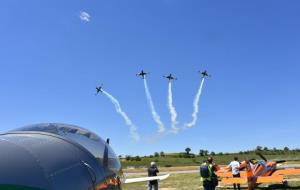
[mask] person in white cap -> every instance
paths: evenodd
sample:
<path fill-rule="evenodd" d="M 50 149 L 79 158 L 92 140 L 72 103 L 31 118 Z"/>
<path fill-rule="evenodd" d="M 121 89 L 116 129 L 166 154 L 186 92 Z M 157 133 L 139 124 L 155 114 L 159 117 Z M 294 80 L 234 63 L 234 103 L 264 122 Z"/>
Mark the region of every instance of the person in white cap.
<path fill-rule="evenodd" d="M 148 177 L 158 176 L 157 175 L 158 172 L 159 174 L 159 171 L 157 167 L 155 162 L 151 162 L 150 167 L 148 169 Z M 152 186 L 154 190 L 158 190 L 158 180 L 151 180 L 153 181 L 149 181 L 148 184 L 148 190 L 152 190 Z"/>

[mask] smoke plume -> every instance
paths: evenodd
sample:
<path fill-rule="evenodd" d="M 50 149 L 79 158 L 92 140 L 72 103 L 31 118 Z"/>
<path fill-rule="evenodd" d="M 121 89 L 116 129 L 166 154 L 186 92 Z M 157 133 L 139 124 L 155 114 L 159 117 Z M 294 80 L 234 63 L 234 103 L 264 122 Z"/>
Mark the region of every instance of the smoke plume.
<path fill-rule="evenodd" d="M 132 122 L 127 115 L 121 108 L 119 101 L 110 94 L 107 92 L 103 90 L 103 94 L 105 94 L 111 101 L 114 105 L 117 113 L 118 113 L 122 116 L 125 121 L 126 124 L 129 128 L 130 133 L 130 137 L 135 141 L 138 141 L 140 138 L 138 133 L 137 132 L 137 128 Z"/>
<path fill-rule="evenodd" d="M 152 116 L 154 120 L 158 126 L 158 131 L 159 133 L 163 133 L 165 130 L 165 129 L 164 125 L 160 119 L 160 117 L 156 111 L 154 106 L 152 98 L 147 84 L 146 77 L 142 80 L 144 80 L 144 83 L 145 91 L 149 105 L 151 110 Z"/>
<path fill-rule="evenodd" d="M 177 113 L 175 108 L 173 104 L 172 86 L 172 85 L 171 81 L 170 83 L 169 81 L 168 88 L 168 107 L 171 117 L 171 122 L 172 132 L 177 133 L 179 129 L 178 129 L 176 125 L 177 125 L 178 121 L 177 123 Z"/>
<path fill-rule="evenodd" d="M 194 109 L 193 113 L 192 114 L 192 121 L 189 123 L 188 123 L 184 125 L 189 128 L 193 127 L 196 123 L 198 118 L 198 114 L 197 116 L 199 109 L 199 102 L 202 91 L 202 89 L 204 82 L 205 78 L 202 78 L 202 80 L 200 86 L 196 95 L 194 99 L 193 105 Z"/>

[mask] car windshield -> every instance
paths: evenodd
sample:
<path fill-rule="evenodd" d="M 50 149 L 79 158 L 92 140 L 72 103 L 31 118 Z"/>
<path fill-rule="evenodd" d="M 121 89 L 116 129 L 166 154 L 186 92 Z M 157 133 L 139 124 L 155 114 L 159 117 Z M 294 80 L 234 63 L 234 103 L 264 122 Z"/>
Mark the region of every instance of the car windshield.
<path fill-rule="evenodd" d="M 114 152 L 109 145 L 107 145 L 105 141 L 95 134 L 83 128 L 73 125 L 53 123 L 46 123 L 42 124 L 37 124 L 23 127 L 11 132 L 22 131 L 37 131 L 55 134 L 64 137 L 69 140 L 70 140 L 79 144 L 89 151 L 97 160 L 101 165 L 105 162 L 109 170 L 115 171 L 119 171 L 121 167 L 119 160 Z M 107 154 L 107 160 L 104 161 L 104 152 L 108 153 Z"/>

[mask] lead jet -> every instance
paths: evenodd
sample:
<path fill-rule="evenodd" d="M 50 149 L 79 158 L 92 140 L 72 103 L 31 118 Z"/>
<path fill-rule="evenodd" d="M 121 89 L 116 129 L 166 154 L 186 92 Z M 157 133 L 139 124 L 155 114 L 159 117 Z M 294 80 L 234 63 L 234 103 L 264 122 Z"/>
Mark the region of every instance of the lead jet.
<path fill-rule="evenodd" d="M 161 180 L 166 179 L 169 175 L 140 178 L 126 179 L 123 174 L 121 164 L 119 159 L 109 144 L 109 139 L 105 141 L 94 133 L 88 130 L 74 125 L 55 123 L 43 123 L 24 127 L 0 134 L 0 152 L 2 152 L 0 159 L 0 190 L 6 190 L 10 189 L 17 190 L 122 190 L 122 183 L 127 183 L 144 182 L 154 180 Z"/>
<path fill-rule="evenodd" d="M 162 76 L 167 79 L 168 79 L 169 83 L 170 82 L 173 80 L 177 80 L 177 79 L 174 75 L 170 74 L 167 76 Z"/>
<path fill-rule="evenodd" d="M 136 76 L 138 76 L 142 78 L 143 79 L 145 79 L 145 76 L 151 73 L 147 72 L 144 72 L 143 69 L 141 72 L 136 74 Z"/>
<path fill-rule="evenodd" d="M 99 85 L 101 86 L 96 86 L 96 94 L 94 95 L 98 95 L 100 91 L 102 94 L 103 90 L 103 84 Z"/>
<path fill-rule="evenodd" d="M 201 73 L 203 79 L 204 78 L 210 77 L 212 76 L 208 74 L 207 70 L 201 72 L 200 70 L 199 73 Z"/>

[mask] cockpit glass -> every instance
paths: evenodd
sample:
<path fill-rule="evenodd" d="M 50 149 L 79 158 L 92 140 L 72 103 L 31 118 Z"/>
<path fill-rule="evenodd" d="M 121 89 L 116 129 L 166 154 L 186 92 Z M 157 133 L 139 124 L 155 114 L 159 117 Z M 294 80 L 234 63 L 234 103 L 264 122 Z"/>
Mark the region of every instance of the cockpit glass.
<path fill-rule="evenodd" d="M 121 165 L 117 157 L 114 152 L 109 145 L 107 145 L 105 141 L 95 134 L 83 128 L 73 125 L 62 124 L 52 123 L 47 123 L 45 124 L 38 124 L 27 126 L 13 131 L 11 132 L 22 131 L 26 131 L 43 132 L 55 134 L 63 137 L 71 141 L 75 142 L 79 144 L 89 151 L 97 159 L 98 163 L 111 171 L 116 172 L 121 169 Z"/>

